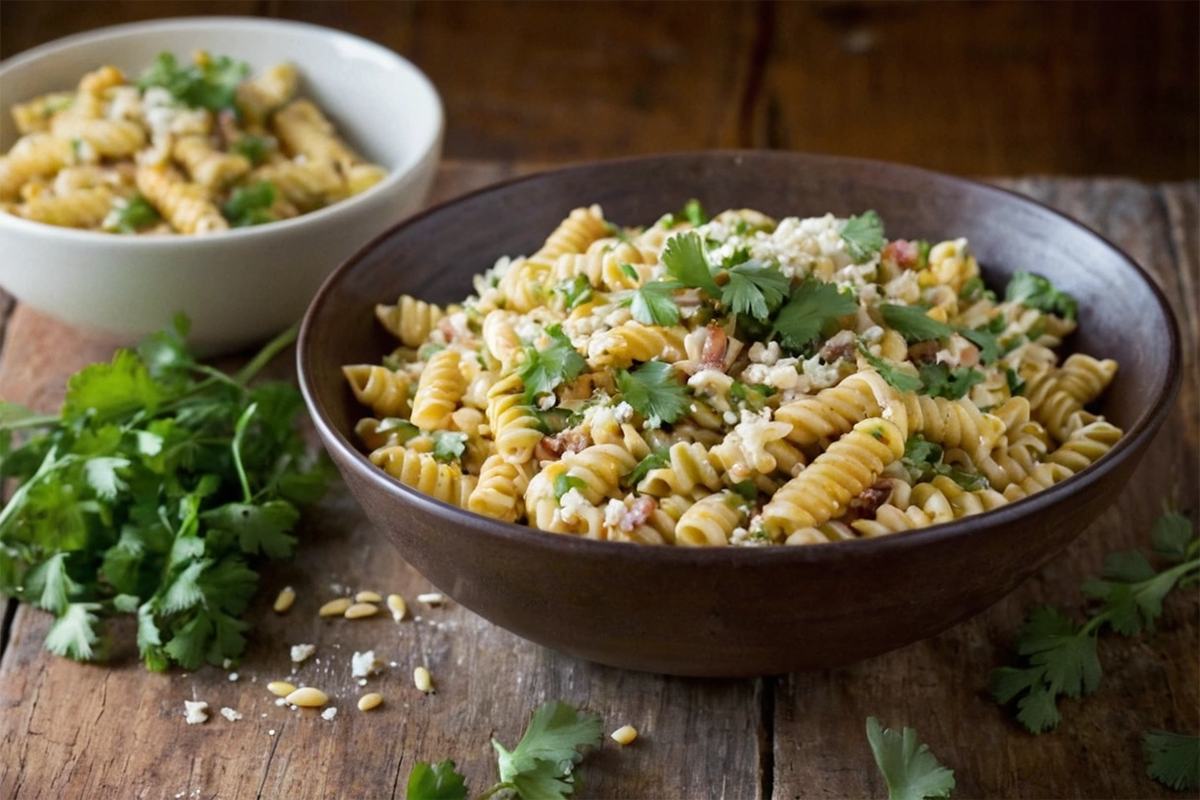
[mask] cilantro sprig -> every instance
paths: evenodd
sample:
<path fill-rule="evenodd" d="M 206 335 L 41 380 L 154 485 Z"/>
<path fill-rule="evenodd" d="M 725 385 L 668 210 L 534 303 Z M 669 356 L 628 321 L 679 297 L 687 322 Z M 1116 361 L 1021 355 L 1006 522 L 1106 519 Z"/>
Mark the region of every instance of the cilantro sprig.
<path fill-rule="evenodd" d="M 617 369 L 617 385 L 622 398 L 640 414 L 647 418 L 655 418 L 666 423 L 673 423 L 688 410 L 689 397 L 684 387 L 678 379 L 674 365 L 659 361 L 649 361 L 630 371 Z"/>
<path fill-rule="evenodd" d="M 104 224 L 107 229 L 123 233 L 135 233 L 139 230 L 157 223 L 162 219 L 156 208 L 140 193 L 135 193 L 126 201 L 115 206 L 109 218 L 105 220 Z"/>
<path fill-rule="evenodd" d="M 919 433 L 915 433 L 906 440 L 902 464 L 908 471 L 914 483 L 928 481 L 939 475 L 947 476 L 966 491 L 975 491 L 989 486 L 986 477 L 965 471 L 957 467 L 943 463 L 944 451 L 940 444 L 929 441 Z"/>
<path fill-rule="evenodd" d="M 992 672 L 988 689 L 1000 705 L 1015 703 L 1017 721 L 1033 734 L 1055 729 L 1061 718 L 1056 702 L 1059 696 L 1075 698 L 1094 692 L 1100 686 L 1102 671 L 1097 651 L 1097 637 L 1106 625 L 1119 634 L 1133 636 L 1152 626 L 1161 615 L 1164 598 L 1175 588 L 1200 583 L 1200 538 L 1195 533 L 1193 523 L 1181 514 L 1170 512 L 1157 519 L 1152 531 L 1153 550 L 1170 565 L 1157 572 L 1142 552 L 1112 553 L 1106 560 L 1101 578 L 1084 583 L 1080 591 L 1102 603 L 1081 626 L 1051 606 L 1036 607 L 1014 639 L 1014 649 L 1023 659 L 1020 667 L 999 667 Z"/>
<path fill-rule="evenodd" d="M 181 65 L 172 53 L 160 52 L 154 63 L 142 74 L 137 86 L 143 90 L 155 86 L 164 88 L 179 102 L 192 108 L 204 108 L 214 111 L 225 109 L 235 109 L 236 88 L 249 74 L 249 64 L 223 56 L 211 58 L 201 65 Z"/>
<path fill-rule="evenodd" d="M 510 751 L 493 738 L 492 742 L 496 751 L 499 781 L 478 795 L 475 800 L 482 800 L 499 792 L 509 791 L 526 800 L 566 800 L 576 788 L 575 769 L 584 757 L 580 748 L 600 746 L 604 722 L 598 714 L 583 712 L 564 702 L 553 701 L 536 708 L 520 742 Z M 417 762 L 410 773 L 407 788 L 407 800 L 466 800 L 468 795 L 464 776 L 457 772 L 454 760 L 445 760 L 436 764 Z"/>
<path fill-rule="evenodd" d="M 929 798 L 948 798 L 956 785 L 953 771 L 943 766 L 929 749 L 929 745 L 919 742 L 918 735 L 914 729 L 906 727 L 900 732 L 883 728 L 877 718 L 869 717 L 866 722 L 866 732 L 876 763 L 886 782 L 890 800 L 925 800 Z"/>
<path fill-rule="evenodd" d="M 780 336 L 782 346 L 792 352 L 804 352 L 823 331 L 838 317 L 853 313 L 858 307 L 857 301 L 851 294 L 840 292 L 835 285 L 809 278 L 793 291 L 786 305 L 782 307 L 775 320 L 772 332 Z"/>
<path fill-rule="evenodd" d="M 245 227 L 275 221 L 276 217 L 269 209 L 275 203 L 276 191 L 271 182 L 263 180 L 256 183 L 234 189 L 229 198 L 221 207 L 221 214 L 235 227 Z"/>
<path fill-rule="evenodd" d="M 680 309 L 671 294 L 683 285 L 675 281 L 655 281 L 643 285 L 634 290 L 630 303 L 630 311 L 633 319 L 646 325 L 670 326 L 680 321 Z"/>
<path fill-rule="evenodd" d="M 551 340 L 551 344 L 540 351 L 532 347 L 525 347 L 525 361 L 517 372 L 524 386 L 527 397 L 531 402 L 538 396 L 552 391 L 561 384 L 572 381 L 581 374 L 587 365 L 585 359 L 576 349 L 559 325 L 551 325 L 544 330 Z"/>
<path fill-rule="evenodd" d="M 705 253 L 703 240 L 697 232 L 689 231 L 669 238 L 661 254 L 661 261 L 668 273 L 683 286 L 699 288 L 715 298 L 721 298 L 721 291 L 714 279 Z"/>
<path fill-rule="evenodd" d="M 841 226 L 840 232 L 847 252 L 856 263 L 860 264 L 868 261 L 879 253 L 886 244 L 882 219 L 875 210 L 868 210 L 861 215 L 849 217 Z"/>
<path fill-rule="evenodd" d="M 916 376 L 897 367 L 887 360 L 871 354 L 864 343 L 860 339 L 859 350 L 868 362 L 888 383 L 901 392 L 914 392 L 934 397 L 943 397 L 949 399 L 959 399 L 965 396 L 973 386 L 985 380 L 985 374 L 970 367 L 951 367 L 942 363 L 922 364 L 917 368 L 918 372 Z"/>
<path fill-rule="evenodd" d="M 117 614 L 136 614 L 138 648 L 148 668 L 161 671 L 173 663 L 192 669 L 207 661 L 218 664 L 241 655 L 249 625 L 240 618 L 258 586 L 257 557 L 280 558 L 292 554 L 300 504 L 317 499 L 324 487 L 325 467 L 310 460 L 293 422 L 304 406 L 295 386 L 284 382 L 249 383 L 262 367 L 295 340 L 295 328 L 277 338 L 235 376 L 199 364 L 184 348 L 187 320 L 179 318 L 173 328 L 149 338 L 136 351 L 118 350 L 111 363 L 91 365 L 72 377 L 59 415 L 36 415 L 7 403 L 0 418 L 0 480 L 13 478 L 18 486 L 0 514 L 0 592 L 56 614 L 44 645 L 53 652 L 82 661 L 104 657 L 104 619 Z M 17 447 L 14 437 L 40 430 Z"/>
<path fill-rule="evenodd" d="M 1006 288 L 1005 297 L 1006 301 L 1016 303 L 1048 313 L 1053 313 L 1067 320 L 1074 320 L 1077 314 L 1077 302 L 1072 296 L 1057 289 L 1049 279 L 1035 273 L 1019 270 L 1014 273 Z"/>

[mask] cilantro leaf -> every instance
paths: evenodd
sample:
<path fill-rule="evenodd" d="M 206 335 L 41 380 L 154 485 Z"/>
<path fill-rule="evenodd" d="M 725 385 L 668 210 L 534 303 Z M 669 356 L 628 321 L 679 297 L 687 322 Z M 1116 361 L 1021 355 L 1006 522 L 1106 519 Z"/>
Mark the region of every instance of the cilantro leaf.
<path fill-rule="evenodd" d="M 34 603 L 41 608 L 56 614 L 60 614 L 66 611 L 70 603 L 70 598 L 81 590 L 82 586 L 70 578 L 65 563 L 69 553 L 62 552 L 52 556 L 29 571 L 25 589 L 27 596 L 35 598 Z"/>
<path fill-rule="evenodd" d="M 593 289 L 586 275 L 577 275 L 570 279 L 562 281 L 555 286 L 554 291 L 562 297 L 564 308 L 568 312 L 591 300 L 593 296 Z"/>
<path fill-rule="evenodd" d="M 662 447 L 654 451 L 641 460 L 629 474 L 622 479 L 621 483 L 625 486 L 635 486 L 645 478 L 650 471 L 667 466 L 670 462 L 669 447 Z"/>
<path fill-rule="evenodd" d="M 914 433 L 906 441 L 904 454 L 901 460 L 902 465 L 907 469 L 913 482 L 929 481 L 939 474 L 948 477 L 966 491 L 974 491 L 988 486 L 987 478 L 982 475 L 965 471 L 943 462 L 944 451 L 940 444 L 929 441 L 919 433 Z"/>
<path fill-rule="evenodd" d="M 1143 751 L 1147 764 L 1147 774 L 1155 780 L 1177 791 L 1200 788 L 1200 737 L 1183 735 L 1160 731 L 1149 731 L 1143 734 Z"/>
<path fill-rule="evenodd" d="M 599 714 L 582 713 L 567 703 L 552 701 L 536 709 L 522 738 L 516 747 L 510 752 L 493 738 L 493 745 L 498 754 L 499 774 L 502 782 L 512 782 L 524 774 L 539 773 L 543 779 L 546 774 L 545 763 L 554 768 L 553 777 L 565 778 L 582 759 L 581 746 L 600 746 L 603 729 Z"/>
<path fill-rule="evenodd" d="M 671 237 L 662 252 L 660 260 L 670 275 L 683 286 L 700 288 L 716 299 L 721 296 L 721 292 L 714 280 L 705 254 L 703 241 L 698 233 L 689 231 Z"/>
<path fill-rule="evenodd" d="M 869 210 L 860 216 L 852 216 L 842 224 L 840 232 L 847 252 L 855 262 L 860 264 L 869 260 L 880 252 L 886 243 L 882 220 L 874 210 Z"/>
<path fill-rule="evenodd" d="M 645 284 L 636 289 L 632 295 L 630 311 L 635 320 L 646 325 L 670 326 L 680 322 L 680 309 L 672 297 L 672 292 L 682 286 L 678 282 L 657 281 Z"/>
<path fill-rule="evenodd" d="M 235 188 L 228 199 L 221 207 L 221 213 L 233 227 L 246 227 L 275 221 L 276 217 L 269 209 L 275 203 L 276 193 L 274 185 L 268 181 L 262 180 L 256 183 Z"/>
<path fill-rule="evenodd" d="M 518 372 L 529 398 L 552 391 L 562 383 L 574 380 L 587 366 L 585 359 L 578 352 L 558 325 L 546 327 L 546 333 L 552 340 L 553 344 L 540 351 L 527 347 L 525 360 Z"/>
<path fill-rule="evenodd" d="M 435 765 L 425 762 L 417 762 L 410 772 L 406 793 L 407 800 L 466 800 L 467 792 L 464 776 L 457 772 L 455 762 L 451 760 L 443 760 Z"/>
<path fill-rule="evenodd" d="M 737 314 L 749 314 L 759 321 L 766 322 L 772 312 L 776 310 L 787 296 L 791 282 L 775 267 L 758 261 L 750 260 L 738 264 L 727 271 L 728 281 L 722 288 L 721 303 Z"/>
<path fill-rule="evenodd" d="M 556 477 L 553 488 L 556 500 L 561 502 L 563 496 L 572 490 L 576 490 L 583 491 L 587 489 L 587 484 L 583 479 L 563 473 Z"/>
<path fill-rule="evenodd" d="M 101 641 L 96 631 L 97 617 L 93 612 L 100 607 L 100 603 L 70 603 L 50 628 L 46 635 L 46 649 L 56 655 L 66 656 L 77 661 L 90 661 L 97 655 L 96 646 Z"/>
<path fill-rule="evenodd" d="M 396 438 L 399 444 L 404 444 L 420 434 L 420 429 L 409 421 L 401 418 L 387 417 L 382 419 L 376 429 L 377 434 L 390 434 Z"/>
<path fill-rule="evenodd" d="M 924 385 L 920 378 L 898 369 L 883 359 L 872 355 L 860 340 L 859 349 L 863 356 L 885 381 L 901 392 L 915 392 L 921 389 Z"/>
<path fill-rule="evenodd" d="M 122 233 L 131 234 L 157 223 L 163 219 L 157 209 L 140 193 L 135 193 L 127 200 L 118 202 L 110 216 L 104 220 L 104 228 Z"/>
<path fill-rule="evenodd" d="M 650 361 L 631 371 L 617 370 L 617 384 L 623 399 L 631 405 L 638 413 L 647 418 L 654 417 L 666 423 L 674 423 L 688 408 L 688 395 L 683 385 L 679 382 L 674 366 L 666 362 Z"/>
<path fill-rule="evenodd" d="M 275 143 L 271 137 L 248 134 L 243 134 L 230 146 L 229 152 L 243 156 L 255 166 L 259 165 L 270 151 L 274 149 Z"/>
<path fill-rule="evenodd" d="M 1020 378 L 1017 372 L 1009 367 L 1005 367 L 1005 372 L 1006 380 L 1011 396 L 1023 396 L 1026 386 L 1026 381 Z"/>
<path fill-rule="evenodd" d="M 142 409 L 153 415 L 164 396 L 162 388 L 153 381 L 147 367 L 133 351 L 123 349 L 117 351 L 110 364 L 95 364 L 85 368 L 70 378 L 62 411 L 65 420 L 79 420 L 90 414 L 96 421 L 106 421 Z"/>
<path fill-rule="evenodd" d="M 683 217 L 694 227 L 698 227 L 704 224 L 709 220 L 702 205 L 697 199 L 693 198 L 686 202 L 682 211 Z"/>
<path fill-rule="evenodd" d="M 954 331 L 975 345 L 979 350 L 979 361 L 984 364 L 991 364 L 1003 354 L 1003 349 L 994 335 L 985 329 L 973 329 L 955 325 Z"/>
<path fill-rule="evenodd" d="M 434 442 L 433 457 L 438 460 L 448 462 L 459 460 L 465 451 L 468 434 L 464 432 L 456 432 L 444 430 L 439 430 L 432 433 Z"/>
<path fill-rule="evenodd" d="M 98 618 L 93 612 L 100 608 L 99 603 L 70 603 L 48 631 L 45 641 L 45 647 L 53 653 L 82 661 L 92 660 L 97 654 L 95 647 L 100 640 L 96 630 Z"/>
<path fill-rule="evenodd" d="M 273 558 L 282 558 L 291 556 L 296 540 L 289 532 L 299 519 L 299 512 L 291 503 L 283 500 L 272 500 L 261 504 L 231 502 L 204 513 L 201 518 L 214 529 L 227 531 L 236 535 L 241 551 L 248 554 L 264 553 Z"/>
<path fill-rule="evenodd" d="M 946 324 L 927 316 L 926 310 L 918 306 L 908 306 L 893 304 L 880 304 L 880 312 L 886 324 L 897 331 L 910 343 L 947 338 L 953 333 L 953 329 Z"/>
<path fill-rule="evenodd" d="M 95 457 L 87 460 L 84 464 L 84 472 L 87 482 L 95 491 L 101 499 L 110 501 L 116 499 L 118 493 L 129 487 L 118 474 L 118 470 L 122 470 L 130 467 L 131 463 L 129 459 L 121 457 Z"/>
<path fill-rule="evenodd" d="M 1188 545 L 1193 538 L 1193 526 L 1190 520 L 1182 514 L 1175 512 L 1167 512 L 1157 519 L 1152 529 L 1152 541 L 1155 552 L 1173 561 L 1181 560 L 1187 556 Z"/>
<path fill-rule="evenodd" d="M 840 292 L 835 285 L 809 278 L 793 291 L 786 305 L 780 310 L 772 328 L 772 335 L 780 334 L 783 347 L 793 352 L 801 352 L 817 338 L 825 327 L 839 317 L 854 313 L 858 307 L 858 302 L 852 295 Z"/>
<path fill-rule="evenodd" d="M 1017 270 L 1006 287 L 1005 300 L 1049 313 L 1053 313 L 1067 320 L 1075 319 L 1077 312 L 1077 302 L 1070 295 L 1057 289 L 1047 278 L 1032 272 Z"/>
<path fill-rule="evenodd" d="M 866 734 L 877 764 L 887 784 L 890 800 L 924 800 L 928 798 L 947 798 L 956 785 L 953 771 L 944 767 L 930 751 L 927 744 L 919 743 L 917 732 L 913 729 L 905 727 L 901 733 L 882 728 L 877 718 L 869 717 L 866 722 Z"/>
<path fill-rule="evenodd" d="M 976 302 L 983 299 L 995 301 L 996 297 L 994 292 L 986 288 L 986 286 L 982 278 L 977 275 L 967 280 L 963 285 L 959 293 L 959 300 L 967 302 Z M 927 262 L 927 252 L 926 254 L 926 264 Z"/>
<path fill-rule="evenodd" d="M 918 369 L 922 387 L 920 393 L 935 397 L 943 397 L 954 400 L 962 398 L 969 392 L 971 387 L 983 381 L 985 377 L 982 372 L 968 367 L 949 368 L 945 363 L 934 363 L 932 364 L 921 364 Z"/>

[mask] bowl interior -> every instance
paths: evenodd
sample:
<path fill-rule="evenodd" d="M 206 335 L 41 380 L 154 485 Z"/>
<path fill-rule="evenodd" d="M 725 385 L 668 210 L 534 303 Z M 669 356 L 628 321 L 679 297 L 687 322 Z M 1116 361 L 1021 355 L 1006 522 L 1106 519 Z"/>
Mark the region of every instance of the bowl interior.
<path fill-rule="evenodd" d="M 401 292 L 441 303 L 462 300 L 471 290 L 471 276 L 490 267 L 499 256 L 532 253 L 570 209 L 595 202 L 602 206 L 607 219 L 622 225 L 648 224 L 695 196 L 711 213 L 727 208 L 752 207 L 775 217 L 859 213 L 871 207 L 882 216 L 889 237 L 940 239 L 967 236 L 989 286 L 1000 292 L 1015 269 L 1041 272 L 1079 300 L 1080 328 L 1068 343 L 1069 348 L 1120 361 L 1120 372 L 1102 402 L 1103 413 L 1128 433 L 1147 422 L 1172 381 L 1171 366 L 1177 336 L 1169 312 L 1151 281 L 1124 254 L 1085 227 L 1041 205 L 999 189 L 917 169 L 869 161 L 786 153 L 732 152 L 649 157 L 584 166 L 535 176 L 483 191 L 419 216 L 383 235 L 332 276 L 310 310 L 305 354 L 313 397 L 340 437 L 353 447 L 352 426 L 363 413 L 343 383 L 340 364 L 374 363 L 393 346 L 379 329 L 371 312 L 375 303 L 393 301 Z"/>
<path fill-rule="evenodd" d="M 123 25 L 58 40 L 13 57 L 0 66 L 0 93 L 6 106 L 47 92 L 74 88 L 83 74 L 105 64 L 115 64 L 133 81 L 165 50 L 186 61 L 196 48 L 248 62 L 252 75 L 282 61 L 294 62 L 301 74 L 299 95 L 309 97 L 323 109 L 351 145 L 368 158 L 387 167 L 395 175 L 413 166 L 438 138 L 441 124 L 441 104 L 429 80 L 407 61 L 382 46 L 342 32 L 301 23 L 247 18 L 208 17 Z M 8 150 L 18 134 L 7 109 L 0 117 L 0 150 Z"/>

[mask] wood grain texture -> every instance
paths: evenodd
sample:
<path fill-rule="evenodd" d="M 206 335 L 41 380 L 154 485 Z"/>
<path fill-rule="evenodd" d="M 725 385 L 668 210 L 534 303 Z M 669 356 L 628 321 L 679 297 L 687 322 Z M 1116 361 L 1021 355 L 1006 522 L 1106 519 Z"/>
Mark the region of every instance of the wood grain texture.
<path fill-rule="evenodd" d="M 447 112 L 446 154 L 453 158 L 584 159 L 723 146 L 778 148 L 891 159 L 962 174 L 1120 174 L 1155 180 L 1192 179 L 1200 169 L 1200 61 L 1196 41 L 1200 4 L 1172 2 L 969 3 L 877 2 L 636 2 L 542 3 L 506 2 L 373 2 L 333 3 L 217 0 L 54 2 L 3 0 L 0 55 L 6 56 L 66 34 L 120 22 L 193 14 L 250 14 L 301 20 L 351 31 L 399 51 L 428 73 L 443 95 Z"/>
<path fill-rule="evenodd" d="M 1078 581 L 1098 571 L 1105 552 L 1143 544 L 1168 479 L 1178 480 L 1182 508 L 1197 511 L 1196 444 L 1200 376 L 1196 372 L 1198 186 L 1194 182 L 1155 187 L 1135 182 L 1034 179 L 1005 184 L 1063 209 L 1111 237 L 1148 269 L 1168 292 L 1184 333 L 1188 375 L 1169 423 L 1116 505 L 1039 575 L 985 614 L 926 642 L 844 669 L 757 681 L 709 681 L 663 678 L 576 662 L 514 637 L 457 606 L 423 608 L 415 596 L 432 588 L 381 541 L 343 491 L 336 491 L 305 520 L 304 542 L 295 561 L 267 569 L 260 596 L 249 613 L 256 631 L 236 681 L 211 666 L 190 674 L 151 675 L 137 663 L 129 628 L 114 630 L 112 665 L 82 665 L 49 656 L 41 648 L 50 615 L 21 606 L 0 665 L 0 798 L 129 797 L 401 797 L 413 761 L 455 757 L 477 791 L 494 778 L 491 736 L 511 746 L 537 703 L 559 697 L 603 714 L 608 731 L 631 722 L 643 735 L 627 749 L 608 742 L 585 760 L 583 797 L 885 797 L 863 733 L 864 717 L 875 714 L 888 726 L 912 725 L 958 776 L 957 797 L 1179 797 L 1145 777 L 1138 741 L 1151 726 L 1190 733 L 1200 729 L 1200 667 L 1196 660 L 1200 607 L 1194 594 L 1173 598 L 1157 631 L 1135 639 L 1107 636 L 1099 644 L 1105 679 L 1095 696 L 1061 703 L 1064 720 L 1056 732 L 1035 738 L 1023 732 L 984 693 L 988 670 L 1007 660 L 1007 641 L 1030 606 L 1043 601 L 1081 610 Z M 110 349 L 20 305 L 11 316 L 0 356 L 0 397 L 53 410 L 69 374 L 87 362 L 108 359 Z M 360 621 L 318 619 L 315 609 L 335 595 L 332 585 L 403 593 L 420 619 L 396 623 L 385 615 Z M 271 679 L 292 677 L 289 645 L 316 643 L 317 653 L 294 672 L 295 680 L 324 688 L 339 711 L 334 721 L 276 706 L 264 686 Z M 530 168 L 523 166 L 450 163 L 443 167 L 433 197 L 438 200 Z M 350 676 L 350 654 L 371 648 L 389 665 L 363 689 Z M 206 699 L 214 716 L 203 726 L 187 726 L 182 719 L 184 699 Z M 297 588 L 300 598 L 285 616 L 269 611 L 274 593 L 287 584 Z M 410 683 L 416 664 L 430 667 L 438 693 L 424 697 Z M 356 696 L 371 689 L 384 694 L 384 707 L 365 715 L 352 707 Z M 215 712 L 224 705 L 242 712 L 244 719 L 230 723 Z"/>

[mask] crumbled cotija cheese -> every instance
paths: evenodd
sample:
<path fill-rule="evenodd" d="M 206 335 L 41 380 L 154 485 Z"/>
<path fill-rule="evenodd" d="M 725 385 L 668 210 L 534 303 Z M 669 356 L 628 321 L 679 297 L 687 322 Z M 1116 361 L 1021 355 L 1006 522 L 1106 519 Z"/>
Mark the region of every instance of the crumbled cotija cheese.
<path fill-rule="evenodd" d="M 301 663 L 309 658 L 315 651 L 315 645 L 311 644 L 299 644 L 291 647 L 290 652 L 291 660 L 296 663 Z"/>
<path fill-rule="evenodd" d="M 199 724 L 207 721 L 209 704 L 204 701 L 184 701 L 185 709 L 185 719 L 188 724 Z"/>
<path fill-rule="evenodd" d="M 227 707 L 223 707 L 219 710 L 221 715 L 231 722 L 241 720 L 244 716 L 234 709 Z"/>
<path fill-rule="evenodd" d="M 364 678 L 377 672 L 382 668 L 383 662 L 376 657 L 372 649 L 362 653 L 358 652 L 354 653 L 351 660 L 352 674 L 354 678 Z"/>
<path fill-rule="evenodd" d="M 559 504 L 561 513 L 561 517 L 564 522 L 571 523 L 575 521 L 580 513 L 589 505 L 585 497 L 575 488 L 571 488 L 560 497 Z"/>

